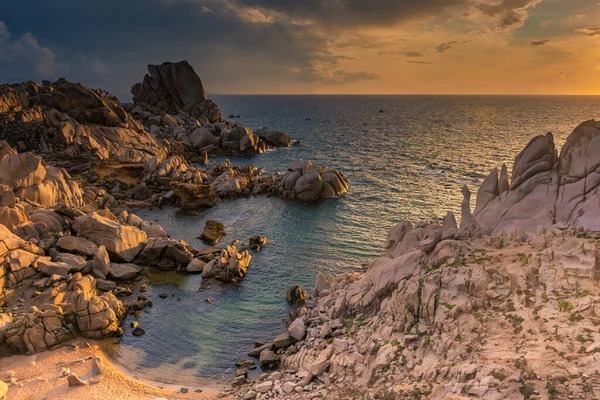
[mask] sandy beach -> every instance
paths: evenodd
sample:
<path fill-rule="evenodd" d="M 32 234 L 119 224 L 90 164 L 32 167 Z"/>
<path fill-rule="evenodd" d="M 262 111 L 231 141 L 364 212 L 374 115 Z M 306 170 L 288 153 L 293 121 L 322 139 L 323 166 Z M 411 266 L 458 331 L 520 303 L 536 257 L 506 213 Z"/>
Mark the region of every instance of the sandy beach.
<path fill-rule="evenodd" d="M 17 355 L 0 359 L 0 378 L 9 384 L 8 399 L 13 400 L 69 400 L 82 399 L 91 400 L 112 398 L 112 399 L 212 399 L 218 398 L 219 392 L 218 388 L 202 387 L 187 387 L 189 393 L 182 393 L 181 386 L 163 384 L 156 382 L 141 380 L 129 374 L 111 361 L 101 349 L 101 345 L 97 342 L 80 339 L 72 344 L 53 351 L 48 351 L 29 356 Z M 97 384 L 87 386 L 69 387 L 67 380 L 68 373 L 63 373 L 63 369 L 68 369 L 79 376 L 86 374 L 91 368 L 91 357 L 101 357 L 106 367 L 106 372 L 103 379 Z M 225 399 L 233 397 L 224 396 Z"/>

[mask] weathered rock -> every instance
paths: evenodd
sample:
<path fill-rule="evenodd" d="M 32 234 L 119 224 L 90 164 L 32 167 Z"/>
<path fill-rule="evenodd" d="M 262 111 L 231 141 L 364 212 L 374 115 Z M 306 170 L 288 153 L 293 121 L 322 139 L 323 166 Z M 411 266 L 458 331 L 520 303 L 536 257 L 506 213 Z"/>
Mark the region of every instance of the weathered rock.
<path fill-rule="evenodd" d="M 191 184 L 176 182 L 171 184 L 171 188 L 176 196 L 179 198 L 179 206 L 182 208 L 192 209 L 213 207 L 218 202 L 219 198 L 214 187 L 209 185 L 195 184 Z"/>
<path fill-rule="evenodd" d="M 289 304 L 303 304 L 305 301 L 306 295 L 306 291 L 302 289 L 299 285 L 292 285 L 287 289 L 286 294 L 286 299 Z"/>
<path fill-rule="evenodd" d="M 328 171 L 310 161 L 304 162 L 297 160 L 289 167 L 287 172 L 283 176 L 279 184 L 279 195 L 284 199 L 299 200 L 309 202 L 314 202 L 321 198 L 327 198 L 334 197 L 346 192 L 348 189 L 348 181 L 342 174 L 337 171 Z"/>
<path fill-rule="evenodd" d="M 275 338 L 273 342 L 274 345 L 276 349 L 285 348 L 289 346 L 297 341 L 289 332 L 284 332 Z"/>
<path fill-rule="evenodd" d="M 71 266 L 63 262 L 58 262 L 44 261 L 40 260 L 37 264 L 39 269 L 41 273 L 47 276 L 58 275 L 63 276 L 67 276 L 71 270 Z"/>
<path fill-rule="evenodd" d="M 88 239 L 99 246 L 104 245 L 112 260 L 121 261 L 129 262 L 139 255 L 145 246 L 147 241 L 147 234 L 139 229 L 132 226 L 122 225 L 107 218 L 101 216 L 94 212 L 91 212 L 83 216 L 76 218 L 73 227 L 79 235 Z"/>
<path fill-rule="evenodd" d="M 175 63 L 166 62 L 160 65 L 148 65 L 149 74 L 145 76 L 142 82 L 134 85 L 131 89 L 134 103 L 141 103 L 167 110 L 181 110 L 197 117 L 204 117 L 210 122 L 215 122 L 221 118 L 221 113 L 217 106 L 207 99 L 201 80 L 186 60 Z"/>
<path fill-rule="evenodd" d="M 110 271 L 108 276 L 116 280 L 130 280 L 134 278 L 141 272 L 142 268 L 134 264 L 127 263 L 123 264 L 111 263 L 110 266 Z"/>
<path fill-rule="evenodd" d="M 74 374 L 69 375 L 67 379 L 69 386 L 86 386 L 94 384 L 101 382 L 104 377 L 106 373 L 106 369 L 103 362 L 102 358 L 98 357 L 94 357 L 91 359 L 92 363 L 90 372 L 80 377 Z"/>
<path fill-rule="evenodd" d="M 207 263 L 204 268 L 202 274 L 203 279 L 211 279 L 213 278 L 225 282 L 234 282 L 244 277 L 251 259 L 251 256 L 247 250 L 240 253 L 232 246 L 228 246 L 227 249 L 222 251 L 219 257 Z"/>
<path fill-rule="evenodd" d="M 98 251 L 98 246 L 94 243 L 86 239 L 81 237 L 68 236 L 64 236 L 59 238 L 57 243 L 58 247 L 70 252 L 73 252 L 81 254 L 85 256 L 94 256 Z"/>
<path fill-rule="evenodd" d="M 221 237 L 225 235 L 226 228 L 222 223 L 214 220 L 208 220 L 205 224 L 204 230 L 200 236 L 200 239 L 209 244 L 214 245 L 219 241 Z"/>
<path fill-rule="evenodd" d="M 105 246 L 101 245 L 98 249 L 91 262 L 91 266 L 93 271 L 99 271 L 102 275 L 107 276 L 111 270 L 110 259 L 107 251 Z"/>
<path fill-rule="evenodd" d="M 294 339 L 298 341 L 302 340 L 306 334 L 306 327 L 303 319 L 301 318 L 297 318 L 289 325 L 288 330 L 290 336 Z"/>
<path fill-rule="evenodd" d="M 258 136 L 266 143 L 271 146 L 278 147 L 289 147 L 293 143 L 293 139 L 284 133 L 275 130 L 267 127 L 263 127 L 254 132 Z"/>
<path fill-rule="evenodd" d="M 172 239 L 153 238 L 149 240 L 136 262 L 143 264 L 141 265 L 156 266 L 166 270 L 171 270 L 181 266 L 186 265 L 192 260 L 193 256 L 185 242 Z"/>
<path fill-rule="evenodd" d="M 259 251 L 262 247 L 266 245 L 267 241 L 266 237 L 259 235 L 258 235 L 251 237 L 249 240 L 249 248 L 254 251 Z"/>
<path fill-rule="evenodd" d="M 197 258 L 195 258 L 190 261 L 186 267 L 186 271 L 189 273 L 202 273 L 203 270 L 206 264 L 207 263 Z"/>
<path fill-rule="evenodd" d="M 112 159 L 120 161 L 137 162 L 144 161 L 156 155 L 165 156 L 165 152 L 159 144 L 143 130 L 142 126 L 126 112 L 116 98 L 101 90 L 90 89 L 80 84 L 70 83 L 63 79 L 40 88 L 35 82 L 0 86 L 0 115 L 4 116 L 7 123 L 0 126 L 0 136 L 14 146 L 21 142 L 26 143 L 28 150 L 50 154 L 54 157 L 65 161 L 69 168 L 78 171 L 89 169 L 91 159 Z M 31 197 L 38 197 L 38 203 L 48 206 L 62 202 L 69 204 L 78 198 L 72 195 L 77 192 L 67 179 L 58 179 L 56 172 L 51 172 L 39 186 L 24 192 Z M 80 163 L 72 163 L 73 156 L 82 158 Z"/>
<path fill-rule="evenodd" d="M 13 323 L 13 318 L 8 314 L 4 313 L 0 313 L 0 344 L 4 343 L 5 339 L 5 335 L 8 330 L 12 327 Z"/>

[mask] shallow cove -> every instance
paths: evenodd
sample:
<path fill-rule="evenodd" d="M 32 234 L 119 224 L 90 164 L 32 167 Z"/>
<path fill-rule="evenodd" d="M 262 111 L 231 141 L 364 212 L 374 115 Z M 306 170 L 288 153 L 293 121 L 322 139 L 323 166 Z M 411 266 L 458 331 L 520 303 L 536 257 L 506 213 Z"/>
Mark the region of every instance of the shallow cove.
<path fill-rule="evenodd" d="M 594 116 L 600 108 L 600 97 L 470 96 L 219 96 L 216 100 L 225 115 L 239 114 L 243 123 L 253 128 L 265 125 L 285 131 L 301 142 L 299 146 L 271 151 L 256 157 L 231 159 L 236 164 L 252 164 L 270 173 L 284 170 L 296 158 L 312 159 L 327 167 L 340 169 L 350 180 L 350 191 L 341 198 L 308 205 L 264 197 L 226 201 L 196 215 L 184 214 L 173 208 L 132 211 L 144 219 L 157 221 L 175 238 L 184 240 L 198 248 L 205 247 L 197 238 L 209 218 L 219 220 L 227 226 L 227 235 L 219 244 L 226 244 L 237 238 L 242 242 L 257 234 L 266 235 L 271 242 L 258 253 L 254 253 L 246 277 L 237 285 L 215 286 L 200 290 L 201 277 L 192 275 L 156 274 L 146 295 L 155 305 L 138 319 L 147 334 L 132 338 L 129 327 L 115 351 L 117 362 L 156 381 L 186 383 L 198 379 L 233 378 L 233 362 L 244 359 L 254 340 L 270 340 L 284 329 L 283 320 L 289 312 L 284 296 L 288 286 L 297 283 L 310 290 L 318 270 L 330 273 L 360 270 L 382 252 L 387 230 L 402 218 L 415 222 L 422 218 L 442 217 L 447 210 L 458 212 L 461 198 L 460 189 L 466 182 L 474 193 L 482 178 L 505 161 L 511 168 L 514 157 L 533 136 L 552 131 L 558 147 L 578 123 Z M 169 294 L 168 299 L 159 299 L 160 292 Z M 205 298 L 213 299 L 214 305 L 206 303 Z"/>

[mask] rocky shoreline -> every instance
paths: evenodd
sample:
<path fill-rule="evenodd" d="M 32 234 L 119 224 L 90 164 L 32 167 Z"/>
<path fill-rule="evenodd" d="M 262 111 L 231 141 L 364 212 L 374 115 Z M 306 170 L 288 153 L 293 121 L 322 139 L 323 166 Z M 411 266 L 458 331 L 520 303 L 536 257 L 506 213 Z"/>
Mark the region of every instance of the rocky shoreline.
<path fill-rule="evenodd" d="M 381 398 L 480 399 L 526 398 L 597 398 L 600 394 L 600 363 L 595 343 L 600 341 L 596 305 L 600 299 L 596 281 L 600 278 L 597 242 L 599 196 L 600 124 L 592 119 L 575 128 L 558 155 L 551 134 L 534 138 L 515 160 L 510 181 L 507 167 L 492 172 L 478 189 L 475 211 L 471 213 L 470 192 L 465 186 L 460 225 L 451 212 L 440 222 L 401 222 L 388 233 L 386 252 L 364 272 L 328 278 L 320 272 L 309 294 L 295 285 L 288 292 L 288 302 L 299 305 L 286 330 L 269 343 L 258 343 L 248 353 L 266 371 L 249 383 L 246 372 L 256 366 L 254 360 L 240 360 L 231 388 L 220 395 L 243 399 Z M 227 228 L 212 220 L 199 235 L 211 246 L 200 250 L 170 236 L 160 225 L 131 214 L 130 208 L 174 206 L 194 212 L 233 198 L 267 195 L 286 201 L 314 202 L 342 195 L 349 190 L 348 180 L 338 171 L 328 170 L 312 161 L 296 160 L 284 173 L 265 176 L 260 168 L 210 162 L 210 156 L 258 155 L 268 148 L 293 145 L 294 139 L 269 127 L 254 131 L 223 118 L 217 105 L 207 98 L 201 81 L 186 61 L 149 66 L 149 74 L 131 88 L 135 104 L 124 106 L 110 94 L 62 79 L 40 85 L 34 82 L 0 86 L 0 354 L 34 354 L 63 347 L 77 338 L 98 339 L 121 336 L 126 328 L 141 337 L 146 331 L 135 319 L 156 300 L 146 297 L 149 269 L 202 274 L 203 284 L 238 282 L 251 272 L 252 253 L 269 244 L 260 234 L 243 242 L 223 235 Z M 106 375 L 97 360 L 88 374 L 65 373 L 69 387 L 97 385 Z M 14 384 L 0 387 L 0 399 Z M 133 320 L 128 328 L 122 323 L 128 314 Z"/>

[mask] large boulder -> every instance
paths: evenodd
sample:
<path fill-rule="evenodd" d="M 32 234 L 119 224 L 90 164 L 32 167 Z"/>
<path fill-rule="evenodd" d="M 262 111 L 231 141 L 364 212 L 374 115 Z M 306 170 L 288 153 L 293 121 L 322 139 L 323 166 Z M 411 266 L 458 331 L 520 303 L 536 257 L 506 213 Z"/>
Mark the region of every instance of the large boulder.
<path fill-rule="evenodd" d="M 219 199 L 216 191 L 213 186 L 200 184 L 196 184 L 177 182 L 172 182 L 171 188 L 176 196 L 179 198 L 179 206 L 182 208 L 192 209 L 201 208 L 209 208 L 215 206 Z"/>
<path fill-rule="evenodd" d="M 279 191 L 280 197 L 284 199 L 297 200 L 308 202 L 314 202 L 322 198 L 327 198 L 336 197 L 348 191 L 348 181 L 339 171 L 328 171 L 324 168 L 310 161 L 304 162 L 300 160 L 296 160 L 288 169 L 282 178 L 279 184 Z"/>
<path fill-rule="evenodd" d="M 147 234 L 134 226 L 122 225 L 117 222 L 101 216 L 94 212 L 91 212 L 87 214 L 76 218 L 73 224 L 73 228 L 80 236 L 88 239 L 97 245 L 105 247 L 112 260 L 119 261 L 130 262 L 140 254 L 147 242 Z"/>
<path fill-rule="evenodd" d="M 154 238 L 149 240 L 136 262 L 142 265 L 155 266 L 159 267 L 164 270 L 172 270 L 182 266 L 187 266 L 192 261 L 193 255 L 190 251 L 187 244 L 183 241 L 178 241 L 173 239 L 159 238 Z"/>
<path fill-rule="evenodd" d="M 263 127 L 255 131 L 254 134 L 261 138 L 265 143 L 271 146 L 276 147 L 288 147 L 292 145 L 293 141 L 291 137 L 284 133 L 267 127 Z"/>
<path fill-rule="evenodd" d="M 206 98 L 205 91 L 201 80 L 189 63 L 185 60 L 176 63 L 166 62 L 160 65 L 148 65 L 149 74 L 145 75 L 143 81 L 132 86 L 131 91 L 134 103 L 140 103 L 170 111 L 182 110 L 196 117 L 205 117 L 210 123 L 221 119 L 221 113 L 217 106 Z"/>

